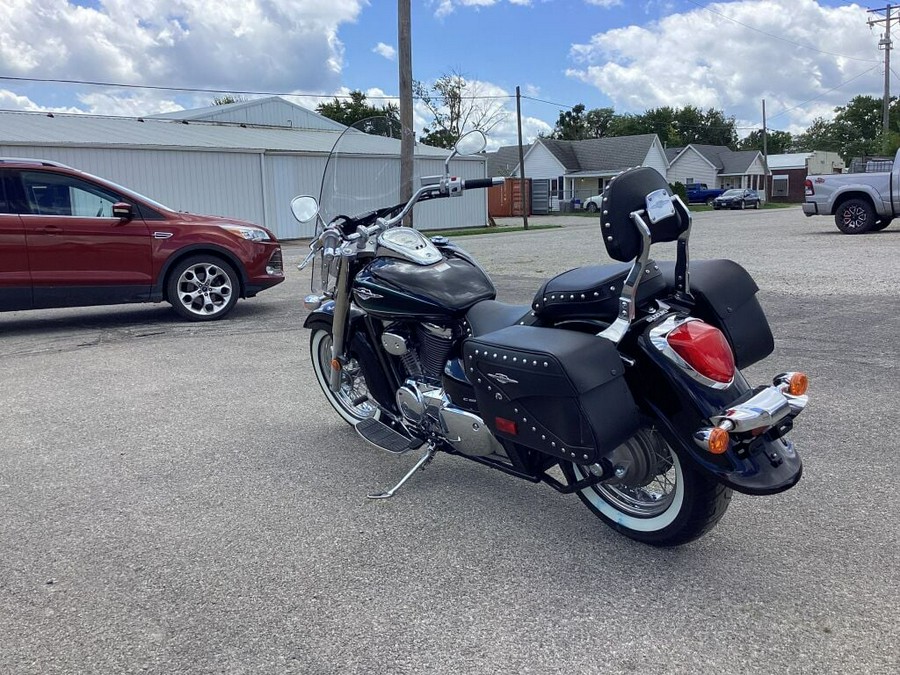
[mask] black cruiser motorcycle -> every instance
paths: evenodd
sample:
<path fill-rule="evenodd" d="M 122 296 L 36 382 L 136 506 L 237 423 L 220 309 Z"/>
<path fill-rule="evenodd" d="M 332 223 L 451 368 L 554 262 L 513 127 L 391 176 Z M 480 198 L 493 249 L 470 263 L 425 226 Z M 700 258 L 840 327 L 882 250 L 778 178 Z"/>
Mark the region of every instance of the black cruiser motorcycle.
<path fill-rule="evenodd" d="M 688 261 L 691 212 L 652 168 L 629 169 L 613 179 L 603 195 L 597 232 L 615 263 L 573 269 L 544 282 L 527 307 L 499 302 L 489 276 L 467 253 L 443 237 L 429 237 L 401 223 L 416 205 L 496 185 L 503 179 L 453 177 L 449 170 L 451 159 L 479 152 L 486 142 L 479 131 L 464 136 L 442 166 L 444 174 L 425 178 L 408 202 L 400 200 L 398 165 L 383 160 L 361 167 L 360 148 L 397 156 L 400 136 L 390 121 L 368 119 L 343 132 L 327 161 L 320 198 L 297 197 L 291 207 L 301 223 L 317 218 L 317 233 L 302 269 L 312 263 L 313 293 L 306 300 L 312 366 L 330 405 L 369 443 L 396 454 L 419 450 L 421 458 L 394 488 L 370 498 L 388 498 L 441 450 L 567 494 L 574 493 L 605 523 L 630 538 L 656 546 L 675 546 L 699 538 L 722 518 L 734 491 L 765 496 L 789 489 L 801 478 L 801 460 L 787 434 L 807 403 L 805 374 L 782 372 L 767 386 L 752 387 L 739 370 L 765 358 L 775 347 L 767 320 L 755 296 L 758 288 L 744 268 L 729 260 Z M 677 241 L 675 262 L 654 262 L 650 257 L 652 243 Z M 417 223 L 422 224 L 436 203 L 416 210 Z"/>

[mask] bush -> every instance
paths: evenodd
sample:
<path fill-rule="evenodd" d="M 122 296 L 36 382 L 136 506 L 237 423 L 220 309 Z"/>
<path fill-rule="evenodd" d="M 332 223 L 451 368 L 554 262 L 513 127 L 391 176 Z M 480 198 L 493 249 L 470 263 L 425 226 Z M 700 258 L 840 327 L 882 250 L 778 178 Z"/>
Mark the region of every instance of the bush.
<path fill-rule="evenodd" d="M 673 193 L 677 195 L 681 198 L 683 202 L 688 203 L 686 188 L 684 184 L 677 180 L 674 184 L 670 184 L 670 188 Z"/>

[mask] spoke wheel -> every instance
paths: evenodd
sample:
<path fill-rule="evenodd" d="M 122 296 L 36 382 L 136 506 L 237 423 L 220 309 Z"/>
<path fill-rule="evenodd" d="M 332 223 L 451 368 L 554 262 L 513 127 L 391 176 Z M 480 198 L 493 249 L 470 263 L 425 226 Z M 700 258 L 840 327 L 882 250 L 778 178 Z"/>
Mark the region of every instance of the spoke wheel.
<path fill-rule="evenodd" d="M 207 321 L 220 319 L 230 312 L 237 300 L 240 290 L 238 276 L 232 267 L 218 258 L 203 256 L 194 256 L 180 263 L 171 271 L 168 287 L 168 299 L 177 313 L 183 317 L 195 321 Z"/>
<path fill-rule="evenodd" d="M 329 402 L 346 422 L 354 425 L 361 420 L 372 418 L 378 419 L 380 412 L 372 399 L 370 399 L 367 385 L 359 363 L 352 355 L 341 371 L 341 384 L 338 392 L 332 391 L 329 382 L 331 367 L 333 338 L 329 330 L 321 328 L 313 329 L 310 340 L 310 354 L 314 371 L 318 382 Z"/>
<path fill-rule="evenodd" d="M 627 537 L 656 546 L 675 546 L 697 539 L 713 527 L 724 515 L 731 497 L 731 490 L 703 475 L 691 464 L 681 458 L 659 432 L 649 427 L 645 427 L 609 456 L 613 464 L 624 467 L 624 474 L 621 478 L 586 488 L 577 493 L 582 502 L 606 524 Z M 587 467 L 565 462 L 561 468 L 571 482 L 585 479 L 589 473 Z"/>

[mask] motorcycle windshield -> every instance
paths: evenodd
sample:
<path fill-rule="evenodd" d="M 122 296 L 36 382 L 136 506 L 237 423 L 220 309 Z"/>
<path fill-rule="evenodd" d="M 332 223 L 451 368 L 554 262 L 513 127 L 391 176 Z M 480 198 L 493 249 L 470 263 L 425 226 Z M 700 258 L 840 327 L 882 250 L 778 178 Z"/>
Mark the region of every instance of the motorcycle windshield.
<path fill-rule="evenodd" d="M 401 127 L 399 120 L 389 117 L 371 117 L 357 122 L 343 131 L 334 146 L 327 160 L 319 197 L 320 214 L 325 223 L 329 223 L 339 216 L 353 217 L 399 203 L 402 199 L 400 181 L 400 149 Z"/>

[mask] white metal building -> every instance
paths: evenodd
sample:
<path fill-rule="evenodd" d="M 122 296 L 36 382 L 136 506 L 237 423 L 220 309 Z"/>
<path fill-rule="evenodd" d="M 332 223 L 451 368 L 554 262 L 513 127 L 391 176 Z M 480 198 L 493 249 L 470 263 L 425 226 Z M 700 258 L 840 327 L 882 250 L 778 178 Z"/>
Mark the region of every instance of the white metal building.
<path fill-rule="evenodd" d="M 0 112 L 0 156 L 38 158 L 58 161 L 131 188 L 177 210 L 236 218 L 265 225 L 281 239 L 308 237 L 313 233 L 313 223 L 299 224 L 291 217 L 290 200 L 298 194 L 318 195 L 328 154 L 344 126 L 277 97 L 155 117 L 127 118 L 21 112 Z M 456 228 L 487 224 L 487 190 L 475 190 L 459 198 L 422 205 L 415 227 L 423 229 Z M 354 157 L 359 169 L 353 172 L 360 182 L 388 168 L 399 176 L 399 141 L 379 138 L 376 144 Z M 441 174 L 448 151 L 419 145 L 415 172 L 419 176 Z M 486 159 L 482 155 L 452 160 L 452 173 L 466 179 L 486 176 Z"/>

